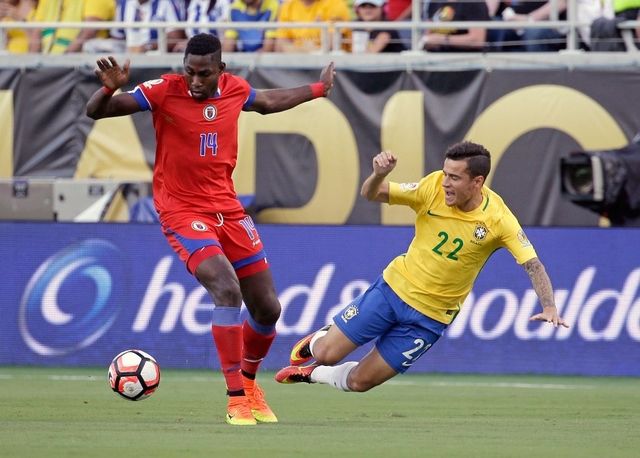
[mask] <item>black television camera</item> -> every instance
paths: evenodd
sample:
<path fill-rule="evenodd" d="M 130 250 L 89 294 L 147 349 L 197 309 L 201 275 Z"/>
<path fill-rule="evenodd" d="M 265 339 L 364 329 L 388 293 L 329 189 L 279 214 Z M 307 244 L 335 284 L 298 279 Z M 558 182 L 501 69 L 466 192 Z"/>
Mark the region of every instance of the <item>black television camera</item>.
<path fill-rule="evenodd" d="M 625 147 L 614 150 L 572 152 L 568 156 L 561 158 L 560 166 L 562 195 L 577 205 L 587 208 L 603 216 L 608 217 L 612 225 L 619 226 L 640 226 L 640 133 Z"/>

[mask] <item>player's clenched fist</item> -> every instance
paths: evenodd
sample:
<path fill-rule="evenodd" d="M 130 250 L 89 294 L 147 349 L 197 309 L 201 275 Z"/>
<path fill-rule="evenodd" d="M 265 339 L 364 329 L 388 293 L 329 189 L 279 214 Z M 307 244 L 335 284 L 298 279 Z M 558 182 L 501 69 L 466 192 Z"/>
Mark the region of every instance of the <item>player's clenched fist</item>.
<path fill-rule="evenodd" d="M 397 159 L 395 155 L 390 151 L 383 151 L 375 156 L 373 160 L 373 170 L 376 175 L 381 175 L 385 176 L 389 174 L 395 167 L 397 163 Z"/>

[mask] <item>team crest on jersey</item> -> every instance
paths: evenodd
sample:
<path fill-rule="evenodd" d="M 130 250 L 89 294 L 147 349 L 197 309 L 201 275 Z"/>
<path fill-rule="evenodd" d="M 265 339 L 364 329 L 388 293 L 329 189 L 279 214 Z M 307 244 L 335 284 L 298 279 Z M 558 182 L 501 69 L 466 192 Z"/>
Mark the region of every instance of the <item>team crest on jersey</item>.
<path fill-rule="evenodd" d="M 485 239 L 488 233 L 488 230 L 485 224 L 481 222 L 476 222 L 476 226 L 473 233 L 474 237 L 477 241 L 481 241 Z"/>
<path fill-rule="evenodd" d="M 358 312 L 358 308 L 354 305 L 351 305 L 345 309 L 341 316 L 342 320 L 346 323 L 349 320 L 357 316 Z"/>
<path fill-rule="evenodd" d="M 200 221 L 196 220 L 193 220 L 191 224 L 191 228 L 196 231 L 200 231 L 203 232 L 208 230 L 208 229 L 207 225 Z"/>
<path fill-rule="evenodd" d="M 210 121 L 211 121 L 216 117 L 217 113 L 216 107 L 213 105 L 209 104 L 204 108 L 203 113 L 205 120 Z"/>
<path fill-rule="evenodd" d="M 417 189 L 418 185 L 418 183 L 414 183 L 401 183 L 400 186 L 400 190 L 403 192 L 408 192 Z"/>
<path fill-rule="evenodd" d="M 517 234 L 517 237 L 523 247 L 527 247 L 531 246 L 531 242 L 528 239 L 526 235 L 522 229 L 520 229 Z"/>

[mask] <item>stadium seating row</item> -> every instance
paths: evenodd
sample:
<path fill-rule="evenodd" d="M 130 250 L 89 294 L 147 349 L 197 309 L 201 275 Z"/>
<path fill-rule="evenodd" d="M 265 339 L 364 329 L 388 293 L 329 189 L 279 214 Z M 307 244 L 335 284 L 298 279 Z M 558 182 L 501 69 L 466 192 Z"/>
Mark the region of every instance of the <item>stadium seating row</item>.
<path fill-rule="evenodd" d="M 543 52 L 580 49 L 598 51 L 636 50 L 640 0 L 472 0 L 468 1 L 448 0 L 158 0 L 0 0 L 0 48 L 0 52 L 61 54 L 78 52 L 99 53 L 134 53 L 183 52 L 188 38 L 197 33 L 211 33 L 221 37 L 224 52 L 322 52 L 339 50 L 358 53 L 401 52 L 406 50 L 436 52 Z"/>

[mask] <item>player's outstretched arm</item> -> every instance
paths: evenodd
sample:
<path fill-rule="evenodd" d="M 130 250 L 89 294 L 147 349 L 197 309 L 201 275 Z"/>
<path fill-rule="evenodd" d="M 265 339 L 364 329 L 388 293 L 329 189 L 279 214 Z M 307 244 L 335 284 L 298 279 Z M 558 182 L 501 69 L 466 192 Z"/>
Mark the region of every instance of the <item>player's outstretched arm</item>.
<path fill-rule="evenodd" d="M 254 102 L 248 110 L 257 112 L 261 114 L 266 114 L 280 112 L 294 107 L 300 104 L 316 98 L 328 96 L 333 86 L 335 71 L 335 67 L 333 61 L 322 70 L 319 82 L 308 85 L 292 88 L 286 88 L 262 90 L 257 91 Z"/>
<path fill-rule="evenodd" d="M 389 185 L 385 178 L 395 167 L 397 163 L 397 157 L 390 151 L 383 151 L 375 156 L 372 161 L 373 165 L 373 172 L 364 182 L 361 188 L 361 195 L 371 201 L 376 201 L 385 203 L 389 203 Z"/>
<path fill-rule="evenodd" d="M 106 58 L 102 58 L 97 61 L 98 68 L 94 72 L 104 86 L 96 91 L 89 100 L 86 107 L 86 114 L 93 119 L 99 119 L 109 117 L 128 115 L 140 111 L 139 105 L 133 96 L 127 93 L 120 94 L 113 96 L 115 91 L 129 82 L 129 60 L 126 60 L 122 69 L 113 56 Z"/>
<path fill-rule="evenodd" d="M 556 327 L 560 325 L 568 328 L 569 326 L 559 315 L 555 305 L 552 285 L 545 268 L 537 257 L 524 263 L 523 266 L 530 278 L 535 291 L 539 299 L 543 309 L 541 313 L 536 314 L 531 317 L 529 321 L 545 321 L 551 323 Z"/>

